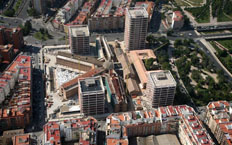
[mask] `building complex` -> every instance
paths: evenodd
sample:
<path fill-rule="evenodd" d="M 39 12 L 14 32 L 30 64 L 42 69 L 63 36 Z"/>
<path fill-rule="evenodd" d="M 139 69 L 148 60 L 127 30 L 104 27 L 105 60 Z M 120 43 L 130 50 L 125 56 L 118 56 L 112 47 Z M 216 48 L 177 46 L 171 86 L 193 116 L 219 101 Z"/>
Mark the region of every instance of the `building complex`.
<path fill-rule="evenodd" d="M 129 145 L 129 138 L 132 137 L 142 136 L 155 135 L 169 133 L 177 133 L 182 144 L 193 145 L 195 144 L 200 145 L 213 145 L 214 143 L 204 127 L 203 127 L 201 122 L 198 118 L 194 110 L 190 107 L 186 105 L 179 105 L 181 106 L 176 106 L 158 107 L 160 108 L 144 111 L 136 111 L 130 112 L 116 113 L 112 114 L 106 118 L 106 139 L 108 145 L 115 145 L 119 144 L 124 145 Z"/>
<path fill-rule="evenodd" d="M 215 102 L 211 102 L 207 105 L 205 123 L 207 124 L 211 131 L 214 135 L 219 144 L 224 145 L 232 145 L 232 121 L 231 123 L 232 117 L 231 119 L 232 113 L 232 104 L 226 101 L 213 101 Z"/>
<path fill-rule="evenodd" d="M 91 117 L 87 117 L 89 118 L 73 119 L 66 119 L 49 121 L 44 127 L 43 132 L 44 130 L 44 144 L 47 145 L 61 145 L 71 141 L 75 143 L 78 143 L 82 145 L 96 145 L 97 143 L 97 120 Z"/>
<path fill-rule="evenodd" d="M 0 111 L 0 131 L 2 131 L 15 128 L 23 128 L 28 125 L 31 121 L 32 117 L 32 92 L 31 87 L 32 83 L 32 79 L 31 74 L 32 76 L 31 63 L 31 59 L 29 56 L 19 55 L 8 67 L 0 76 L 0 102 L 1 106 Z"/>

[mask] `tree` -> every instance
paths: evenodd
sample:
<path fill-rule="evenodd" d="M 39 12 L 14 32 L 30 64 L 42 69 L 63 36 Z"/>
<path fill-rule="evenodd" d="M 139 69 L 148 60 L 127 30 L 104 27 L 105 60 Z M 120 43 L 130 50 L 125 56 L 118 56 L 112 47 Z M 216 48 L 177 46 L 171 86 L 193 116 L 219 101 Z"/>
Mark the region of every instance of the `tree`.
<path fill-rule="evenodd" d="M 23 35 L 26 36 L 29 34 L 30 34 L 31 28 L 32 30 L 32 25 L 30 21 L 26 21 L 23 27 L 21 26 L 23 31 Z"/>
<path fill-rule="evenodd" d="M 7 10 L 3 13 L 4 15 L 9 17 L 13 17 L 15 13 L 15 10 L 14 9 L 10 9 L 8 10 Z"/>
<path fill-rule="evenodd" d="M 172 36 L 173 32 L 173 30 L 168 30 L 167 32 L 167 36 Z"/>
<path fill-rule="evenodd" d="M 29 8 L 27 11 L 28 15 L 31 16 L 35 17 L 38 16 L 38 15 L 35 9 L 33 8 Z"/>
<path fill-rule="evenodd" d="M 178 39 L 176 41 L 175 39 L 174 46 L 175 48 L 180 47 L 178 46 L 182 45 L 182 40 Z"/>
<path fill-rule="evenodd" d="M 154 58 L 151 58 L 143 60 L 145 61 L 145 65 L 144 63 L 146 70 L 150 70 L 153 64 L 154 60 Z"/>

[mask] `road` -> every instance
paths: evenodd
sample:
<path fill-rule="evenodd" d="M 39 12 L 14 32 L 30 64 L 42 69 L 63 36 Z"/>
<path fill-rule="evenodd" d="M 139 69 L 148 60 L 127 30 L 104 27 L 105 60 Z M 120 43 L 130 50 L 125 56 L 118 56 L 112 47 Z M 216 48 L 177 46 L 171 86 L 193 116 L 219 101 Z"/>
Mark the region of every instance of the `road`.
<path fill-rule="evenodd" d="M 20 12 L 17 17 L 23 19 L 27 19 L 29 17 L 27 11 L 27 10 L 29 7 L 30 0 L 26 0 L 21 11 Z"/>

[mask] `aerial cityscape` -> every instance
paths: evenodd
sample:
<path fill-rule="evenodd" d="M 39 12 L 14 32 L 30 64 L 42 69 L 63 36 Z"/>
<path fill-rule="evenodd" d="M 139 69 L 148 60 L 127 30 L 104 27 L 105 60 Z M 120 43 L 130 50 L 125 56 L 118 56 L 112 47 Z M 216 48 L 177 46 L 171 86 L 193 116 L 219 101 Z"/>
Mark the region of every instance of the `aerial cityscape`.
<path fill-rule="evenodd" d="M 232 0 L 0 0 L 0 145 L 232 145 Z"/>

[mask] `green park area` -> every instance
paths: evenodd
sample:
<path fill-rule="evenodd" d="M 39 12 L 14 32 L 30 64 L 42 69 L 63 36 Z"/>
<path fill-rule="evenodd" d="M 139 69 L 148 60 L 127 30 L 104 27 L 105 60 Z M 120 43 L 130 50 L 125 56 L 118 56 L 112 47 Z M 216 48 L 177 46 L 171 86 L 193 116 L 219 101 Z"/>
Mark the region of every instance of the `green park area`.
<path fill-rule="evenodd" d="M 200 106 L 205 105 L 209 102 L 213 100 L 232 100 L 232 96 L 231 91 L 232 87 L 232 83 L 228 81 L 224 74 L 222 70 L 218 70 L 214 65 L 214 64 L 203 51 L 199 49 L 199 46 L 194 43 L 194 42 L 190 40 L 185 39 L 183 40 L 176 40 L 174 44 L 175 49 L 174 52 L 175 59 L 175 63 L 178 69 L 178 72 L 182 81 L 184 82 L 185 86 L 195 103 Z"/>
<path fill-rule="evenodd" d="M 196 21 L 199 23 L 209 23 L 210 21 L 210 14 L 209 7 L 209 3 L 205 4 L 205 5 L 201 7 L 185 8 L 185 10 L 189 12 L 194 16 Z"/>
<path fill-rule="evenodd" d="M 48 32 L 46 29 L 42 29 L 42 27 L 39 31 L 34 34 L 34 37 L 39 40 L 45 41 L 49 39 L 52 39 L 52 37 Z"/>
<path fill-rule="evenodd" d="M 217 52 L 217 54 L 216 54 L 219 59 L 228 70 L 229 71 L 232 73 L 232 58 L 230 54 L 232 54 L 232 41 L 231 39 L 229 40 L 218 40 L 210 41 L 211 45 L 214 47 Z M 216 41 L 228 49 L 228 51 L 226 50 L 224 50 L 220 48 L 216 45 Z"/>

